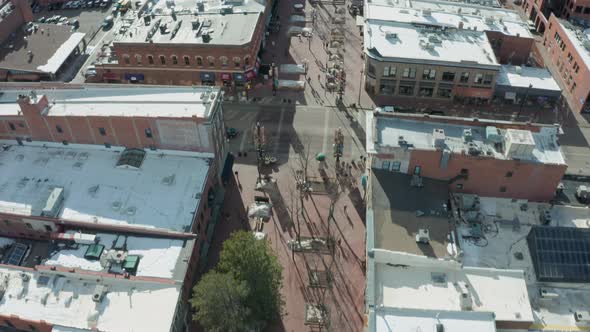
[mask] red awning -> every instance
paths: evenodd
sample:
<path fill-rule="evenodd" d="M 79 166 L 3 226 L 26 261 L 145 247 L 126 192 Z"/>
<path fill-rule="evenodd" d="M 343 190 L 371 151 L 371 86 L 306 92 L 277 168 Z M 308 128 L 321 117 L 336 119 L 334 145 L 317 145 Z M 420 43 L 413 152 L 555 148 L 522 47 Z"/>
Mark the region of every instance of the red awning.
<path fill-rule="evenodd" d="M 221 75 L 221 79 L 225 81 L 231 81 L 231 74 L 227 73 L 222 73 Z"/>
<path fill-rule="evenodd" d="M 102 79 L 113 80 L 120 80 L 121 78 L 120 74 L 111 72 L 105 72 L 102 77 L 104 78 Z"/>
<path fill-rule="evenodd" d="M 256 73 L 252 70 L 248 71 L 245 74 L 246 79 L 250 80 L 251 79 L 255 78 L 256 77 Z"/>

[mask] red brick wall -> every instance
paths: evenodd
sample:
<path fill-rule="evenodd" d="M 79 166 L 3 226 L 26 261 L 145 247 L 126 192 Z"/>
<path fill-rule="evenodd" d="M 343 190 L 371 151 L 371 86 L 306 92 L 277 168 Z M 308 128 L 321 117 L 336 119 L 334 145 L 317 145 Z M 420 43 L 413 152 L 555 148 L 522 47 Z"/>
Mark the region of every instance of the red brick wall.
<path fill-rule="evenodd" d="M 144 74 L 144 84 L 186 85 L 201 84 L 200 74 L 206 72 L 216 72 L 216 84 L 221 86 L 221 73 L 243 73 L 254 67 L 264 33 L 264 22 L 267 14 L 259 15 L 253 40 L 243 45 L 235 46 L 227 46 L 200 44 L 187 45 L 177 44 L 166 45 L 150 43 L 136 44 L 114 43 L 114 51 L 118 59 L 118 64 L 97 65 L 98 79 L 106 72 L 113 73 L 124 82 L 129 82 L 124 80 L 124 74 Z M 220 59 L 223 55 L 228 58 L 228 66 L 222 66 Z M 207 57 L 215 57 L 214 66 L 210 66 Z M 240 57 L 240 66 L 235 66 L 233 58 Z M 165 56 L 166 64 L 161 65 L 160 56 Z M 149 54 L 153 57 L 154 64 L 149 64 L 148 59 Z M 172 55 L 177 56 L 178 64 L 173 64 Z M 189 58 L 190 64 L 186 65 L 184 61 L 184 55 Z M 202 65 L 197 65 L 197 57 L 202 58 Z M 141 56 L 141 63 L 137 62 L 136 55 Z M 245 57 L 249 57 L 249 64 L 245 65 Z M 127 55 L 129 59 L 129 65 L 124 62 Z"/>
<path fill-rule="evenodd" d="M 504 35 L 503 33 L 492 31 L 487 31 L 486 33 L 491 44 L 499 43 L 500 47 L 495 47 L 494 50 L 498 62 L 505 64 L 521 65 L 527 61 L 534 43 L 534 39 L 532 38 Z"/>
<path fill-rule="evenodd" d="M 30 320 L 22 319 L 18 316 L 14 315 L 6 315 L 0 314 L 0 325 L 9 326 L 6 322 L 10 322 L 10 324 L 16 328 L 23 331 L 52 332 L 53 325 L 46 322 L 42 320 L 40 321 L 34 321 Z"/>
<path fill-rule="evenodd" d="M 448 180 L 460 174 L 462 169 L 468 169 L 468 180 L 460 179 L 450 185 L 450 190 L 465 193 L 471 193 L 485 196 L 527 199 L 533 201 L 547 201 L 553 198 L 557 187 L 567 168 L 567 165 L 550 165 L 511 160 L 501 160 L 489 157 L 477 157 L 461 154 L 452 154 L 445 169 L 441 168 L 440 163 L 442 151 L 413 150 L 411 154 L 409 173 L 413 173 L 415 166 L 421 166 L 421 176 L 443 180 Z M 463 184 L 463 189 L 457 189 L 457 184 Z M 505 187 L 505 192 L 500 191 L 501 187 Z M 507 176 L 507 172 L 512 172 L 512 176 Z"/>
<path fill-rule="evenodd" d="M 544 35 L 544 46 L 550 55 L 546 62 L 550 62 L 549 66 L 554 78 L 565 86 L 563 93 L 571 109 L 576 112 L 582 111 L 590 93 L 590 69 L 583 59 L 572 44 L 558 19 L 552 14 L 549 20 L 549 25 Z M 555 39 L 556 32 L 560 36 L 561 42 Z M 571 54 L 572 60 L 568 60 L 568 54 Z M 580 66 L 576 73 L 574 68 Z"/>

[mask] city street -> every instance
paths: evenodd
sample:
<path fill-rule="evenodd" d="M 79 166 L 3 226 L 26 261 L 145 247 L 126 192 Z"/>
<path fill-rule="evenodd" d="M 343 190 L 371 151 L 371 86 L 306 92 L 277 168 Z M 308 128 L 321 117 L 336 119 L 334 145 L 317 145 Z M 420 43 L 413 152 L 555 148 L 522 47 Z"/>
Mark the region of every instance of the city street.
<path fill-rule="evenodd" d="M 253 203 L 255 196 L 266 196 L 273 205 L 273 214 L 270 221 L 265 222 L 262 229 L 283 267 L 285 311 L 281 322 L 271 327 L 270 331 L 299 331 L 318 330 L 305 325 L 305 304 L 324 304 L 330 314 L 321 331 L 361 331 L 364 324 L 364 289 L 365 285 L 364 266 L 365 255 L 364 192 L 360 181 L 365 168 L 359 157 L 364 155 L 364 112 L 354 112 L 348 114 L 333 107 L 301 106 L 270 106 L 226 104 L 224 110 L 226 126 L 236 128 L 239 134 L 228 142 L 230 150 L 236 157 L 234 177 L 226 187 L 224 215 L 216 230 L 209 257 L 209 267 L 214 266 L 223 242 L 234 229 L 251 229 L 246 213 L 248 206 Z M 276 164 L 263 167 L 261 171 L 276 182 L 268 189 L 261 191 L 254 190 L 258 174 L 256 166 L 256 151 L 252 132 L 258 120 L 263 125 L 266 141 L 266 151 L 278 159 Z M 287 243 L 296 240 L 298 231 L 301 237 L 316 238 L 332 238 L 335 244 L 334 255 L 327 253 L 293 253 Z M 299 197 L 294 176 L 296 170 L 300 169 L 300 156 L 309 151 L 308 180 L 315 185 L 313 192 L 304 199 L 303 208 L 297 209 Z M 344 138 L 343 161 L 349 163 L 347 176 L 337 175 L 332 149 L 336 128 L 341 128 Z M 329 287 L 311 287 L 309 275 L 314 270 L 329 276 Z M 314 158 L 319 151 L 326 154 L 326 161 L 321 163 Z M 334 204 L 333 219 L 329 218 L 332 200 Z"/>

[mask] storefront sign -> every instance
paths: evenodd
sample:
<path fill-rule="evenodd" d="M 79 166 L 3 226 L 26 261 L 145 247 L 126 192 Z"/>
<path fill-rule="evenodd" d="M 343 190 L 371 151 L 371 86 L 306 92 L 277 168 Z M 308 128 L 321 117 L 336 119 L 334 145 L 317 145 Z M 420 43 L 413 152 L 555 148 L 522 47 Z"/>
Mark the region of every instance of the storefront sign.
<path fill-rule="evenodd" d="M 125 76 L 125 80 L 136 81 L 143 81 L 144 79 L 144 74 L 137 74 L 125 73 L 124 78 Z"/>

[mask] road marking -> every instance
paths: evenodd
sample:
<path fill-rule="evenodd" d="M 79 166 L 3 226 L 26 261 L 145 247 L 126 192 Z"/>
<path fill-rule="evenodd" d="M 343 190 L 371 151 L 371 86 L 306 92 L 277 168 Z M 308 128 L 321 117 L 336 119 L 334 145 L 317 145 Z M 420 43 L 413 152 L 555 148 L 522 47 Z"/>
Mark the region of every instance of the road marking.
<path fill-rule="evenodd" d="M 241 139 L 239 151 L 242 152 L 244 151 L 244 148 L 246 140 L 249 135 L 249 129 L 245 129 L 242 134 L 242 139 Z"/>
<path fill-rule="evenodd" d="M 273 154 L 276 155 L 278 150 L 282 127 L 285 109 L 284 107 L 281 107 L 281 110 L 279 122 L 277 131 L 277 135 L 274 144 Z"/>
<path fill-rule="evenodd" d="M 323 143 L 322 152 L 324 153 L 328 153 L 328 145 L 329 127 L 330 113 L 332 112 L 331 108 L 324 108 L 325 112 L 324 117 L 324 124 Z"/>

